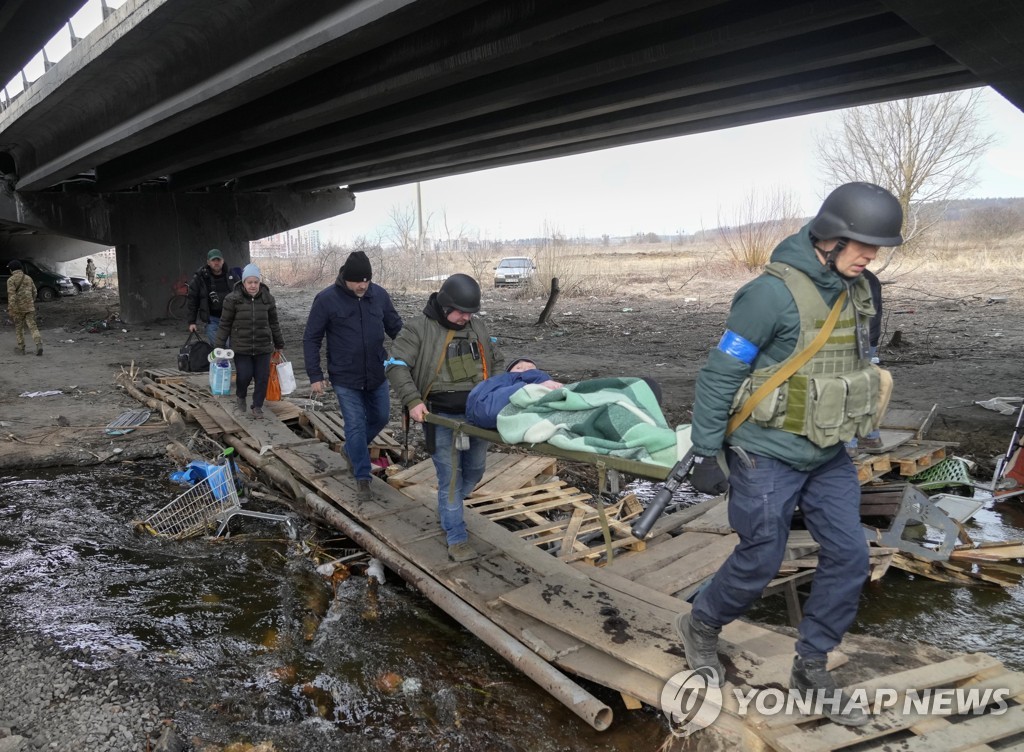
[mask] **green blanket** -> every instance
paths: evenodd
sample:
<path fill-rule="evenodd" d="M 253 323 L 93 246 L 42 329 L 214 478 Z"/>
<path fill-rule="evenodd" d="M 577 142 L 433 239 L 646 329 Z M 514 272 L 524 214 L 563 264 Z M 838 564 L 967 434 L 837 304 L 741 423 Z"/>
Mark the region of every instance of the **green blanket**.
<path fill-rule="evenodd" d="M 538 384 L 527 384 L 512 394 L 509 404 L 497 415 L 497 429 L 505 443 L 547 443 L 568 450 L 608 455 L 670 467 L 690 448 L 689 426 L 669 427 L 650 387 L 640 378 L 604 378 L 578 382 L 553 391 Z"/>

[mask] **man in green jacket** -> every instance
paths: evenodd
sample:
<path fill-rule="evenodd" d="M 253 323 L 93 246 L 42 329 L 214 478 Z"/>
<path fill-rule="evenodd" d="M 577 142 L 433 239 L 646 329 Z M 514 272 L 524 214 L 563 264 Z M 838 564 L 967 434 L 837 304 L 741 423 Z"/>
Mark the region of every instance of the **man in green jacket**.
<path fill-rule="evenodd" d="M 42 339 L 35 320 L 35 301 L 37 290 L 34 281 L 24 273 L 22 263 L 18 260 L 12 260 L 8 264 L 11 274 L 7 281 L 8 311 L 15 325 L 16 343 L 15 353 L 25 355 L 24 331 L 27 328 L 36 346 L 36 355 L 40 357 L 43 353 Z"/>
<path fill-rule="evenodd" d="M 692 611 L 677 618 L 675 625 L 684 646 L 688 666 L 719 687 L 725 673 L 716 651 L 721 628 L 744 614 L 780 569 L 795 507 L 799 506 L 808 529 L 821 547 L 811 592 L 805 604 L 790 681 L 792 690 L 825 693 L 825 714 L 843 725 L 863 725 L 869 718 L 861 707 L 849 704 L 826 668 L 826 654 L 838 645 L 856 615 L 860 591 L 868 573 L 867 548 L 859 517 L 860 489 L 856 470 L 843 443 L 874 428 L 880 389 L 879 371 L 871 365 L 867 326 L 874 311 L 870 291 L 861 275 L 881 247 L 901 245 L 902 210 L 894 195 L 876 185 L 860 182 L 839 186 L 825 200 L 811 223 L 778 245 L 764 274 L 742 287 L 734 297 L 722 339 L 698 374 L 691 436 L 697 461 L 690 481 L 697 490 L 719 494 L 726 488 L 712 481 L 715 459 L 723 450 L 729 469 L 729 522 L 741 540 L 709 584 L 694 597 Z M 834 308 L 839 313 L 831 333 L 806 363 L 757 402 L 749 418 L 727 433 L 731 416 L 791 357 L 807 351 Z"/>
<path fill-rule="evenodd" d="M 422 423 L 428 411 L 453 420 L 465 421 L 466 402 L 471 389 L 490 375 L 503 372 L 503 358 L 494 346 L 483 322 L 473 316 L 480 310 L 481 290 L 476 280 L 466 274 L 453 274 L 429 298 L 421 316 L 406 323 L 392 347 L 392 356 L 386 363 L 388 380 L 412 419 Z M 438 480 L 438 513 L 441 526 L 446 534 L 449 557 L 455 561 L 468 561 L 478 556 L 470 544 L 463 516 L 463 501 L 483 477 L 488 442 L 462 434 L 458 438 L 467 443 L 455 453 L 456 461 L 453 466 L 453 430 L 425 422 L 424 429 Z"/>

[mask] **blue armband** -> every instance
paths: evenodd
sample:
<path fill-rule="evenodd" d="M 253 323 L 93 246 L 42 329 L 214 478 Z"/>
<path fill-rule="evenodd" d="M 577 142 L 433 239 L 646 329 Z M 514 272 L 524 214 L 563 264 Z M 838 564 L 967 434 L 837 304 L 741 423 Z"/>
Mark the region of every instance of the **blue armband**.
<path fill-rule="evenodd" d="M 397 359 L 393 357 L 390 357 L 382 363 L 386 369 L 392 366 L 401 366 L 408 367 L 407 363 L 401 360 Z"/>
<path fill-rule="evenodd" d="M 749 365 L 753 362 L 759 352 L 758 347 L 734 332 L 727 329 L 724 333 L 719 343 L 718 348 L 722 352 L 735 358 Z"/>

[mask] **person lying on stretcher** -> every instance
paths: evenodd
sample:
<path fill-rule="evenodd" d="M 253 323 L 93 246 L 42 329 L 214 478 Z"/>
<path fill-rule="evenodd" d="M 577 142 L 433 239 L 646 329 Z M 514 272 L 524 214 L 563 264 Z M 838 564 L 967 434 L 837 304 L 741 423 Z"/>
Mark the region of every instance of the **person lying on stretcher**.
<path fill-rule="evenodd" d="M 512 394 L 526 384 L 539 384 L 550 389 L 558 389 L 564 385 L 560 382 L 553 380 L 549 374 L 539 369 L 534 361 L 526 358 L 518 358 L 511 362 L 504 373 L 490 377 L 476 385 L 469 394 L 466 406 L 466 415 L 471 424 L 484 428 L 495 430 L 498 413 L 507 405 Z"/>

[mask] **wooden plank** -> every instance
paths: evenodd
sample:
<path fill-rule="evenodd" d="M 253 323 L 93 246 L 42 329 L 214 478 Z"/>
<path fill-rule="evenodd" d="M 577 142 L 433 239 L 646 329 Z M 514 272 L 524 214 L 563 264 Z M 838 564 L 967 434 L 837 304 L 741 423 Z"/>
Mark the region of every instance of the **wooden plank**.
<path fill-rule="evenodd" d="M 592 557 L 599 557 L 606 554 L 610 547 L 614 552 L 626 547 L 632 550 L 639 551 L 645 550 L 646 542 L 630 537 L 611 541 L 610 545 L 602 540 L 589 547 L 582 550 L 577 550 L 565 556 L 564 561 L 571 562 Z"/>
<path fill-rule="evenodd" d="M 539 620 L 557 624 L 558 628 L 585 643 L 649 674 L 664 680 L 686 668 L 685 661 L 672 653 L 679 651 L 671 624 L 675 613 L 654 606 L 621 592 L 612 592 L 586 582 L 579 584 L 560 577 L 549 577 L 543 582 L 530 584 L 501 596 L 501 601 Z"/>
<path fill-rule="evenodd" d="M 706 546 L 721 537 L 717 534 L 693 532 L 681 534 L 668 541 L 649 546 L 642 557 L 617 558 L 608 568 L 622 576 L 634 580 L 647 574 L 656 571 L 690 553 Z"/>
<path fill-rule="evenodd" d="M 955 686 L 984 672 L 1002 668 L 1002 664 L 994 658 L 985 654 L 978 653 L 961 655 L 942 662 L 918 667 L 893 674 L 876 676 L 869 680 L 850 685 L 849 690 L 860 689 L 870 690 L 891 689 L 898 693 L 905 693 L 912 689 L 920 690 L 940 687 Z M 793 727 L 794 721 L 792 717 L 775 716 L 759 719 L 759 724 L 768 729 L 780 729 L 779 735 L 772 738 L 773 743 L 781 743 L 788 733 L 798 733 Z M 816 716 L 802 716 L 796 719 L 798 723 L 813 720 Z M 863 728 L 854 733 L 859 740 L 863 740 Z M 881 728 L 882 733 L 889 733 L 893 728 Z M 836 741 L 836 748 L 842 746 Z M 807 734 L 801 730 L 799 734 Z"/>
<path fill-rule="evenodd" d="M 471 535 L 493 546 L 501 549 L 505 554 L 540 574 L 565 577 L 586 581 L 586 576 L 560 562 L 550 555 L 522 541 L 512 533 L 469 508 L 464 509 L 464 521 Z M 437 507 L 436 492 L 422 485 L 414 485 L 402 489 L 401 492 L 433 509 Z"/>
<path fill-rule="evenodd" d="M 489 460 L 487 469 L 483 478 L 471 496 L 478 493 L 482 495 L 499 493 L 524 487 L 532 484 L 537 476 L 544 474 L 550 475 L 557 464 L 556 460 L 548 457 L 534 457 L 510 455 L 511 463 L 503 456 L 497 464 Z"/>
<path fill-rule="evenodd" d="M 475 495 L 465 500 L 466 504 L 480 510 L 478 505 L 502 499 L 506 499 L 515 498 L 521 495 L 531 495 L 556 491 L 569 487 L 564 481 L 556 480 L 542 484 L 495 494 L 489 494 Z"/>
<path fill-rule="evenodd" d="M 566 527 L 565 532 L 560 545 L 559 558 L 564 560 L 572 553 L 576 539 L 587 513 L 581 509 L 577 509 L 573 511 L 571 519 Z"/>
<path fill-rule="evenodd" d="M 301 409 L 292 402 L 285 400 L 267 401 L 264 404 L 278 419 L 284 422 L 297 421 L 301 413 Z"/>
<path fill-rule="evenodd" d="M 922 411 L 892 408 L 887 411 L 881 425 L 881 429 L 892 429 L 913 431 L 915 439 L 923 439 L 930 428 L 935 417 L 938 405 L 936 404 L 928 411 Z"/>
<path fill-rule="evenodd" d="M 665 593 L 677 593 L 692 585 L 699 583 L 717 571 L 739 541 L 738 535 L 733 534 L 718 537 L 706 546 L 648 574 L 634 579 L 637 583 Z"/>
<path fill-rule="evenodd" d="M 1024 676 L 1001 672 L 1001 666 L 995 667 L 1000 673 L 977 679 L 978 674 L 990 673 L 992 669 L 983 669 L 974 673 L 957 658 L 910 671 L 917 677 L 908 681 L 900 675 L 878 677 L 862 686 L 866 689 L 893 688 L 898 694 L 896 704 L 873 716 L 869 724 L 856 730 L 836 724 L 819 725 L 813 722 L 822 716 L 809 715 L 794 717 L 773 716 L 769 718 L 752 717 L 756 731 L 776 749 L 785 752 L 823 752 L 877 740 L 884 743 L 888 741 L 899 750 L 909 749 L 949 750 L 970 748 L 973 743 L 995 740 L 1024 730 L 1024 717 L 1013 718 L 1008 728 L 994 729 L 997 735 L 992 737 L 980 734 L 958 741 L 946 734 L 946 730 L 960 728 L 970 721 L 961 721 L 953 725 L 935 723 L 941 716 L 912 712 L 903 715 L 904 696 L 911 689 L 921 692 L 928 689 L 962 687 L 984 689 L 1008 688 L 1012 697 L 1024 690 Z M 985 718 L 994 719 L 1006 716 L 980 715 L 971 720 L 981 720 L 986 729 L 990 728 Z M 928 740 L 932 747 L 904 746 L 910 744 L 917 744 L 919 740 Z M 969 715 L 950 712 L 946 717 L 964 717 Z M 907 729 L 919 735 L 909 738 L 904 735 Z M 870 690 L 866 698 L 873 703 L 874 695 Z M 1010 707 L 1024 712 L 1024 705 Z M 929 676 L 927 669 L 938 669 Z M 937 675 L 945 675 L 945 679 L 936 679 Z"/>
<path fill-rule="evenodd" d="M 723 503 L 709 509 L 706 513 L 683 525 L 682 530 L 689 532 L 705 532 L 721 534 L 727 534 L 733 532 L 728 520 L 728 503 Z"/>

